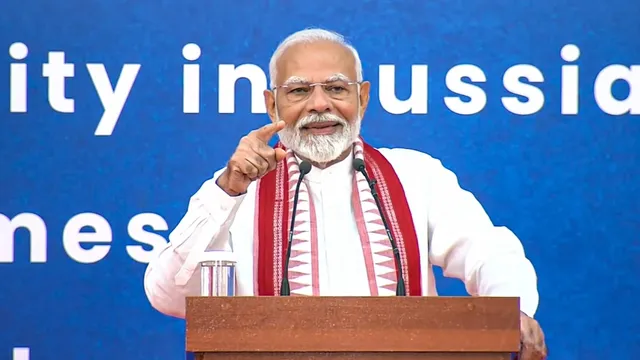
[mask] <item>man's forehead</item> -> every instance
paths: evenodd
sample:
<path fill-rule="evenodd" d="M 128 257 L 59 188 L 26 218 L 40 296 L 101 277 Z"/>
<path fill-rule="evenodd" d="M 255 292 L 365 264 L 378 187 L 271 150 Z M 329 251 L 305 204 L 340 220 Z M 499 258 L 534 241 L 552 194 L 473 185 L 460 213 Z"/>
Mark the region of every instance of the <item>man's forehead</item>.
<path fill-rule="evenodd" d="M 282 55 L 276 64 L 277 68 L 277 82 L 281 84 L 298 80 L 305 82 L 324 82 L 332 80 L 355 80 L 356 71 L 355 66 L 355 59 L 350 50 L 339 44 L 329 42 L 319 41 L 320 42 L 296 44 L 287 49 Z"/>

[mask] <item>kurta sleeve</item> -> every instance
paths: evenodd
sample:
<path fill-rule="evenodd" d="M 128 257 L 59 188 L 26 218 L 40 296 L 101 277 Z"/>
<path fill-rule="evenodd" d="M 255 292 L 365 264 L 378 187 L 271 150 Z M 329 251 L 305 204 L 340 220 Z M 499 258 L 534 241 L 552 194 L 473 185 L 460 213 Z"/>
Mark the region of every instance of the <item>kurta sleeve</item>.
<path fill-rule="evenodd" d="M 185 297 L 199 294 L 199 278 L 192 275 L 196 272 L 199 257 L 204 251 L 213 250 L 230 250 L 230 228 L 236 213 L 246 195 L 230 196 L 221 189 L 216 183 L 217 177 L 222 173 L 221 169 L 210 179 L 204 182 L 200 189 L 191 198 L 186 213 L 169 236 L 169 242 L 159 255 L 148 264 L 144 277 L 144 284 L 145 292 L 152 306 L 159 311 L 167 315 L 181 318 L 185 317 Z"/>
<path fill-rule="evenodd" d="M 532 264 L 525 254 L 522 243 L 516 235 L 506 227 L 494 225 L 481 205 L 471 193 L 461 188 L 454 173 L 447 169 L 437 160 L 429 157 L 426 177 L 428 181 L 428 214 L 430 247 L 429 254 L 431 263 L 442 268 L 444 276 L 462 279 L 470 296 L 508 296 L 520 297 L 521 311 L 533 318 L 537 309 L 539 300 L 536 272 Z"/>

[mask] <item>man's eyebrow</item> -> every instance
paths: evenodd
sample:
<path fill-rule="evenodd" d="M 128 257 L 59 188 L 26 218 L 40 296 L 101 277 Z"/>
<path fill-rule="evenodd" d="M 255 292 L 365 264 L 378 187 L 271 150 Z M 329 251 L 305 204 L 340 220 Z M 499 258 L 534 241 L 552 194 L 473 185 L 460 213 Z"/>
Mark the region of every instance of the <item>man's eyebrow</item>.
<path fill-rule="evenodd" d="M 337 73 L 332 75 L 325 80 L 325 82 L 339 81 L 343 81 L 347 82 L 351 81 L 347 76 L 341 73 Z"/>
<path fill-rule="evenodd" d="M 296 76 L 290 76 L 282 85 L 284 86 L 289 85 L 293 83 L 304 83 L 308 82 L 308 80 L 302 77 Z"/>
<path fill-rule="evenodd" d="M 283 82 L 282 86 L 286 86 L 291 84 L 300 83 L 309 83 L 311 82 L 307 79 L 303 77 L 297 76 L 292 76 L 287 79 L 287 80 Z M 337 73 L 328 77 L 323 81 L 325 82 L 342 81 L 348 82 L 352 80 L 351 79 L 345 75 L 341 73 Z"/>

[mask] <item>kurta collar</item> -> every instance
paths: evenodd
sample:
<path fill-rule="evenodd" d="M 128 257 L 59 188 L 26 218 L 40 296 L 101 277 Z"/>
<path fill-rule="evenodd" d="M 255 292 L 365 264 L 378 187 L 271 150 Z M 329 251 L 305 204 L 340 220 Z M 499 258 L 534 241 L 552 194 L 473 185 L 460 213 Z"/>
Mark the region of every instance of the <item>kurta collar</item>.
<path fill-rule="evenodd" d="M 353 148 L 349 155 L 343 160 L 324 169 L 322 169 L 312 166 L 311 170 L 305 177 L 306 180 L 316 183 L 320 183 L 329 178 L 343 177 L 350 180 L 353 173 Z M 296 158 L 298 162 L 302 161 L 296 154 Z"/>

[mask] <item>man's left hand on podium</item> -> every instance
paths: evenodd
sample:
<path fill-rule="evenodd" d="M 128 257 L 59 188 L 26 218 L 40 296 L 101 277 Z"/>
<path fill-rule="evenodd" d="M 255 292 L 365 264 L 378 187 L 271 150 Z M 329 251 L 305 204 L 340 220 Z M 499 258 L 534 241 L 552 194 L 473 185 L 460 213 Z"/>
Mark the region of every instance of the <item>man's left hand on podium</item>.
<path fill-rule="evenodd" d="M 521 349 L 517 360 L 543 360 L 547 358 L 547 348 L 545 342 L 544 335 L 538 322 L 522 312 L 520 317 L 521 337 Z"/>

